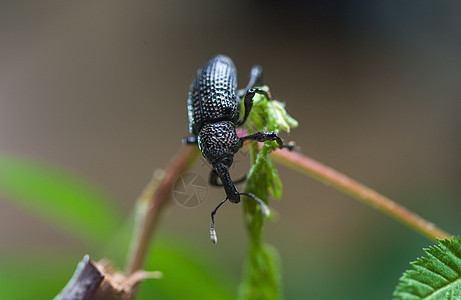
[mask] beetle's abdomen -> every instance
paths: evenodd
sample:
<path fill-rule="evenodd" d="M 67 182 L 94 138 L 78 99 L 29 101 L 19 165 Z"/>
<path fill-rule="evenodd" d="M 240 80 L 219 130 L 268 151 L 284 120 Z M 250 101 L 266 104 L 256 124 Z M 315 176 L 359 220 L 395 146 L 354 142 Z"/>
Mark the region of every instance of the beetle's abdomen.
<path fill-rule="evenodd" d="M 236 69 L 232 61 L 229 57 L 222 55 L 218 55 L 209 60 L 198 72 L 196 78 L 192 84 L 191 89 L 189 94 L 188 105 L 189 122 L 190 132 L 197 136 L 204 124 L 218 121 L 227 120 L 235 123 L 239 119 L 240 106 L 239 99 L 237 95 L 237 78 Z"/>
<path fill-rule="evenodd" d="M 210 164 L 223 157 L 233 155 L 240 149 L 240 140 L 236 133 L 234 124 L 230 121 L 221 121 L 223 122 L 210 123 L 204 124 L 199 133 L 198 138 L 198 145 L 203 155 Z"/>

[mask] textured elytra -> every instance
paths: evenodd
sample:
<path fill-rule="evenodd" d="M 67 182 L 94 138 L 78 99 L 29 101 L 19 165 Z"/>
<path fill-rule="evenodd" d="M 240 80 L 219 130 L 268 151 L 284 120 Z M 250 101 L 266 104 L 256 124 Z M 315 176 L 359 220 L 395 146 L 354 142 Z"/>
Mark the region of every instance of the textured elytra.
<path fill-rule="evenodd" d="M 205 123 L 212 123 L 218 121 L 230 121 L 234 123 L 239 119 L 240 103 L 237 93 L 237 74 L 236 69 L 232 61 L 229 57 L 222 55 L 217 55 L 211 59 L 198 71 L 195 79 L 191 86 L 188 103 L 189 129 L 191 133 L 197 136 Z"/>
<path fill-rule="evenodd" d="M 198 145 L 203 155 L 210 164 L 221 158 L 228 156 L 237 152 L 241 145 L 235 130 L 235 125 L 230 121 L 223 121 L 210 124 L 205 124 L 201 129 L 198 139 Z"/>

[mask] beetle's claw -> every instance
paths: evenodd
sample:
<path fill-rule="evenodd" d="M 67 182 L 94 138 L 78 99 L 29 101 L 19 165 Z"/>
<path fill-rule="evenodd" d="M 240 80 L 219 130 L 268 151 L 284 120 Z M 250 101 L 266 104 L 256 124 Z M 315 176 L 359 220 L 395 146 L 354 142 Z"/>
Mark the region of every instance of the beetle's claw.
<path fill-rule="evenodd" d="M 299 152 L 301 148 L 300 147 L 296 145 L 294 141 L 290 141 L 289 143 L 281 145 L 279 148 L 281 149 L 285 148 L 289 150 L 290 151 L 295 151 Z"/>

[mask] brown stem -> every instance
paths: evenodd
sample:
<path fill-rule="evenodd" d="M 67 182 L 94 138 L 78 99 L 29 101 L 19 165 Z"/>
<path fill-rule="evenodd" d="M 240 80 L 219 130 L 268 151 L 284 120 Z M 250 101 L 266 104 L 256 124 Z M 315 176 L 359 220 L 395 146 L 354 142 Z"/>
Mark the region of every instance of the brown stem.
<path fill-rule="evenodd" d="M 330 168 L 308 157 L 296 152 L 291 152 L 285 149 L 272 152 L 272 158 L 276 161 L 290 168 L 307 175 L 339 190 L 368 205 L 373 207 L 405 224 L 433 240 L 440 239 L 451 238 L 452 236 L 404 207 L 394 202 L 390 199 L 365 186 L 341 173 Z"/>
<path fill-rule="evenodd" d="M 125 276 L 118 271 L 114 269 L 109 261 L 102 260 L 98 262 L 91 261 L 88 254 L 83 259 L 78 265 L 74 274 L 68 283 L 59 294 L 53 300 L 130 300 L 134 299 L 137 284 L 148 278 L 161 278 L 161 272 L 147 272 L 139 270 L 129 276 Z"/>
<path fill-rule="evenodd" d="M 308 175 L 349 195 L 393 217 L 401 222 L 418 231 L 431 239 L 451 238 L 451 235 L 438 228 L 424 219 L 386 197 L 338 172 L 302 154 L 283 149 L 272 152 L 272 156 L 274 160 L 304 174 Z M 181 174 L 190 167 L 199 153 L 197 147 L 189 146 L 183 146 L 169 164 L 165 172 L 156 174 L 145 190 L 138 203 L 142 211 L 133 241 L 125 274 L 129 275 L 142 268 L 145 261 L 150 239 L 158 221 L 160 212 L 167 202 L 169 194 L 174 184 Z"/>
<path fill-rule="evenodd" d="M 139 222 L 135 226 L 135 235 L 132 243 L 132 247 L 128 257 L 128 262 L 125 274 L 130 275 L 143 267 L 152 235 L 155 229 L 161 212 L 165 205 L 168 201 L 170 192 L 178 178 L 189 168 L 198 156 L 199 152 L 197 146 L 186 146 L 181 148 L 171 161 L 164 172 L 156 172 L 153 178 L 146 188 L 138 201 L 138 205 L 141 206 L 139 218 Z"/>

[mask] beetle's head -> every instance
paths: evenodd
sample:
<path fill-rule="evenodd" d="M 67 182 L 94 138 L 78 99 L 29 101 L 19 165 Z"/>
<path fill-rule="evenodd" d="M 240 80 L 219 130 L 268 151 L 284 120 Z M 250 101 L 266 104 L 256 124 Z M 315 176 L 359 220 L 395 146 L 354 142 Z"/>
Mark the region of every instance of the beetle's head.
<path fill-rule="evenodd" d="M 198 137 L 198 145 L 203 155 L 212 166 L 216 169 L 220 167 L 224 167 L 228 169 L 232 164 L 234 155 L 240 148 L 241 142 L 235 131 L 235 125 L 229 121 L 223 121 L 221 122 L 213 123 L 204 125 L 201 130 Z"/>
<path fill-rule="evenodd" d="M 230 172 L 229 171 L 229 170 L 233 163 L 233 154 L 231 155 L 225 156 L 221 158 L 218 159 L 211 164 L 221 178 Z"/>
<path fill-rule="evenodd" d="M 213 163 L 213 167 L 215 167 L 215 169 L 219 168 L 219 167 L 228 169 L 232 166 L 233 162 L 233 154 L 229 154 L 231 155 L 225 156 L 219 159 L 215 162 Z"/>

